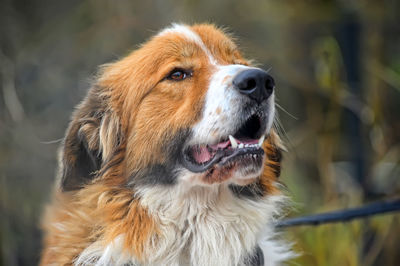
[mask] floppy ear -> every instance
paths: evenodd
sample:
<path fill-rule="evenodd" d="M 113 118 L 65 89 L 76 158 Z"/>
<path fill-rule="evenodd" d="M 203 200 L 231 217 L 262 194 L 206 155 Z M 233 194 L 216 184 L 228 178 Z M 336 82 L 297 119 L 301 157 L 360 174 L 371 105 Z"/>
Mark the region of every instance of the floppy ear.
<path fill-rule="evenodd" d="M 83 102 L 79 105 L 73 115 L 72 120 L 67 130 L 62 149 L 61 160 L 61 189 L 65 191 L 78 190 L 96 177 L 104 162 L 108 160 L 116 149 L 119 144 L 119 136 L 120 128 L 118 119 L 114 112 L 108 106 L 109 102 L 107 97 L 103 97 L 98 86 L 90 90 Z"/>

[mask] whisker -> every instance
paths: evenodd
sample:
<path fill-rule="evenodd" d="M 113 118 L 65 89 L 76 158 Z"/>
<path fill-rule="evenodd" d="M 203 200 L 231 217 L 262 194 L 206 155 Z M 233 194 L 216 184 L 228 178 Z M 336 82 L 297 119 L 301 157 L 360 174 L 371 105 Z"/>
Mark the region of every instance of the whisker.
<path fill-rule="evenodd" d="M 288 147 L 288 148 L 292 150 L 294 149 L 294 145 L 293 144 L 290 140 L 288 136 L 288 134 L 285 129 L 277 113 L 275 116 L 275 118 L 273 124 L 273 125 L 279 136 L 283 138 L 284 142 Z"/>
<path fill-rule="evenodd" d="M 274 123 L 273 124 L 279 135 L 284 136 L 286 137 L 287 135 L 286 131 L 283 126 L 282 121 L 281 123 L 280 119 L 278 115 L 276 115 L 274 121 Z"/>
<path fill-rule="evenodd" d="M 275 105 L 285 113 L 288 115 L 292 118 L 296 120 L 298 120 L 298 118 L 291 114 L 280 105 L 279 104 L 275 102 Z"/>
<path fill-rule="evenodd" d="M 61 143 L 63 139 L 64 138 L 61 138 L 59 139 L 47 141 L 40 141 L 41 144 L 50 144 Z"/>

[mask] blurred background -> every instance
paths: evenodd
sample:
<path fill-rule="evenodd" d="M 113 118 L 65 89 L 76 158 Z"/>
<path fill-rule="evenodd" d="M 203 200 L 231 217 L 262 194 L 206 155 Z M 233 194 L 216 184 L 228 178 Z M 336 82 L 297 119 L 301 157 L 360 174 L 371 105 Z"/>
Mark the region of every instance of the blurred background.
<path fill-rule="evenodd" d="M 245 56 L 254 59 L 276 78 L 281 133 L 288 149 L 284 161 L 282 179 L 295 203 L 295 209 L 288 215 L 297 216 L 357 206 L 378 200 L 400 197 L 400 20 L 400 0 L 375 1 L 335 0 L 281 1 L 201 0 L 156 0 L 142 1 L 80 0 L 57 1 L 49 0 L 0 0 L 0 265 L 35 265 L 38 261 L 41 245 L 39 222 L 44 204 L 48 202 L 56 169 L 56 152 L 64 133 L 74 106 L 83 98 L 99 65 L 115 60 L 125 55 L 160 29 L 174 22 L 210 22 L 226 27 L 236 36 Z M 357 221 L 311 227 L 305 226 L 285 229 L 288 238 L 294 242 L 294 249 L 303 255 L 289 263 L 295 265 L 400 265 L 400 214 L 390 214 Z"/>

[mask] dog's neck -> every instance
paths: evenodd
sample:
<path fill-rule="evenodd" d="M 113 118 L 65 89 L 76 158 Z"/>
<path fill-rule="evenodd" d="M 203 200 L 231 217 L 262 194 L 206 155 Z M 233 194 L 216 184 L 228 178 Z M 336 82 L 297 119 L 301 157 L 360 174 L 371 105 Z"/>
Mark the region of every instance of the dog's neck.
<path fill-rule="evenodd" d="M 203 186 L 191 186 L 182 184 L 169 187 L 161 186 L 143 188 L 137 191 L 137 195 L 140 199 L 141 203 L 148 211 L 158 226 L 158 233 L 153 235 L 149 240 L 143 257 L 147 259 L 143 265 L 254 265 L 250 262 L 257 253 L 258 245 L 263 250 L 264 258 L 269 261 L 284 259 L 290 254 L 281 247 L 276 245 L 277 241 L 271 241 L 274 236 L 271 223 L 278 209 L 277 205 L 282 201 L 283 196 L 267 196 L 256 200 L 238 197 L 234 195 L 227 185 Z M 97 257 L 95 265 L 111 264 L 116 265 L 130 264 L 135 265 L 142 265 L 123 251 L 124 236 L 121 235 L 105 247 L 95 242 L 84 251 L 77 260 L 78 263 L 89 262 Z M 268 265 L 277 265 L 273 263 Z"/>
<path fill-rule="evenodd" d="M 226 184 L 211 186 L 194 186 L 179 184 L 168 189 L 155 187 L 144 189 L 140 192 L 141 201 L 160 226 L 161 238 L 154 239 L 150 253 L 154 260 L 151 264 L 157 264 L 158 257 L 164 264 L 166 256 L 171 260 L 166 264 L 195 265 L 236 265 L 243 264 L 254 252 L 260 239 L 262 229 L 269 226 L 265 223 L 272 220 L 276 206 L 277 196 L 254 200 L 236 197 Z"/>

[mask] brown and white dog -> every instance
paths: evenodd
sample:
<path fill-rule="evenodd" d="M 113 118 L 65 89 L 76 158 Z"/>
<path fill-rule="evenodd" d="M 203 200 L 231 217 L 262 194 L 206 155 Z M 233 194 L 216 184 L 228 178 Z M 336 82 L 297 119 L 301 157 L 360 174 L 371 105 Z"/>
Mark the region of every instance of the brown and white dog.
<path fill-rule="evenodd" d="M 104 66 L 96 83 L 74 113 L 61 150 L 60 175 L 52 204 L 47 209 L 43 224 L 45 230 L 44 247 L 41 265 L 275 265 L 291 256 L 290 250 L 276 241 L 273 224 L 285 198 L 280 191 L 277 179 L 280 173 L 281 147 L 280 140 L 273 128 L 274 114 L 274 80 L 266 71 L 251 66 L 241 55 L 233 41 L 212 25 L 199 25 L 189 26 L 175 24 L 155 36 L 140 48 L 121 60 Z"/>

